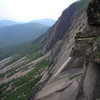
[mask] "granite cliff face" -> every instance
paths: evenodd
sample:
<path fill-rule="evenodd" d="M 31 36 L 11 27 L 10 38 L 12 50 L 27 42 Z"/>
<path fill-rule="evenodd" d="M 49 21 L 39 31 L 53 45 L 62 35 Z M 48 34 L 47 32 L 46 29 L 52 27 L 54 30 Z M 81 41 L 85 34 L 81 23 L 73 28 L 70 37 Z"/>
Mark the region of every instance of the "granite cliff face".
<path fill-rule="evenodd" d="M 46 41 L 44 44 L 44 52 L 51 50 L 50 62 L 49 67 L 47 71 L 41 80 L 34 89 L 31 97 L 30 100 L 100 100 L 100 49 L 100 1 L 98 0 L 90 0 L 88 4 L 88 0 L 83 0 L 73 4 L 67 9 L 64 11 L 62 15 L 53 27 L 51 27 L 46 35 L 42 37 L 42 44 L 45 39 Z"/>
<path fill-rule="evenodd" d="M 55 24 L 42 36 L 38 39 L 35 41 L 38 42 L 45 44 L 44 45 L 43 53 L 45 53 L 52 49 L 56 43 L 57 41 L 62 40 L 63 37 L 66 33 L 71 25 L 71 23 L 72 23 L 75 16 L 76 11 L 79 9 L 80 5 L 76 4 L 78 3 L 73 3 L 68 9 L 64 10 L 61 16 Z"/>

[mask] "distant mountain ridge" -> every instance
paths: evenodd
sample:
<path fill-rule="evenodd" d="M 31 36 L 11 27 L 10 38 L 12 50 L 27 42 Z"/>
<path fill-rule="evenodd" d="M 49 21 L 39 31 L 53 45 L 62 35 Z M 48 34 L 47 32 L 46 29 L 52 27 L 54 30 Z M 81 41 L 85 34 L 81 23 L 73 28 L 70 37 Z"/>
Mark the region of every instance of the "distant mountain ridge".
<path fill-rule="evenodd" d="M 8 46 L 16 44 L 19 44 L 25 42 L 30 41 L 35 39 L 47 31 L 49 28 L 48 26 L 37 23 L 26 23 L 24 24 L 20 24 L 11 26 L 1 27 L 0 30 L 0 43 L 2 47 Z"/>
<path fill-rule="evenodd" d="M 56 20 L 47 18 L 43 19 L 39 19 L 31 21 L 34 22 L 46 25 L 51 26 L 56 22 Z"/>
<path fill-rule="evenodd" d="M 23 22 L 18 22 L 10 20 L 0 20 L 0 27 L 10 26 L 18 24 L 21 24 Z"/>
<path fill-rule="evenodd" d="M 47 18 L 43 18 L 45 19 L 39 19 L 33 20 L 29 22 L 21 22 L 10 20 L 0 20 L 0 27 L 10 26 L 14 25 L 19 24 L 32 23 L 30 22 L 35 23 L 39 23 L 44 25 L 51 26 L 56 22 L 56 20 Z"/>

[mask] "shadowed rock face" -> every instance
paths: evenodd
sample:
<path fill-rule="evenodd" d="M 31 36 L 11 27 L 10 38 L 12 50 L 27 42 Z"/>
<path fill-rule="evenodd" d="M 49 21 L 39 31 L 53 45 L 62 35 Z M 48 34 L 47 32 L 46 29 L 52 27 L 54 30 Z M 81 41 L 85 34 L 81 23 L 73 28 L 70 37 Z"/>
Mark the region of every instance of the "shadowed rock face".
<path fill-rule="evenodd" d="M 88 7 L 87 11 L 88 17 L 88 23 L 91 25 L 100 25 L 100 0 L 91 0 Z"/>
<path fill-rule="evenodd" d="M 84 76 L 82 80 L 84 82 L 78 84 L 80 85 L 80 86 L 75 98 L 71 100 L 100 100 L 96 98 L 100 98 L 100 91 L 99 93 L 100 89 L 99 87 L 100 85 L 99 79 L 100 67 L 100 26 L 99 28 L 100 22 L 100 15 L 99 17 L 100 11 L 100 1 L 98 0 L 91 0 L 88 7 L 87 11 L 87 15 L 88 19 L 85 27 L 84 27 L 83 31 L 81 31 L 77 33 L 76 34 L 74 47 L 72 49 L 71 55 L 72 57 L 76 57 L 76 58 L 80 57 L 84 58 L 84 74 L 83 74 Z"/>
<path fill-rule="evenodd" d="M 100 36 L 93 36 L 95 37 L 90 36 L 88 37 L 82 37 L 76 38 L 75 45 L 72 50 L 71 55 L 71 56 L 76 57 L 80 57 L 80 56 L 85 58 L 86 59 L 90 61 L 95 61 L 95 62 L 100 64 Z"/>
<path fill-rule="evenodd" d="M 77 33 L 76 32 L 75 43 L 75 47 L 74 45 L 73 49 L 71 53 L 71 56 L 77 57 L 81 57 L 80 56 L 85 58 L 86 59 L 90 61 L 95 61 L 95 62 L 100 64 L 100 27 L 98 26 L 100 23 L 100 15 L 99 17 L 100 11 L 100 1 L 98 0 L 91 0 L 90 2 L 87 10 L 88 22 L 85 27 L 84 30 Z M 93 25 L 95 26 L 90 26 Z M 87 24 L 91 24 L 89 25 Z"/>

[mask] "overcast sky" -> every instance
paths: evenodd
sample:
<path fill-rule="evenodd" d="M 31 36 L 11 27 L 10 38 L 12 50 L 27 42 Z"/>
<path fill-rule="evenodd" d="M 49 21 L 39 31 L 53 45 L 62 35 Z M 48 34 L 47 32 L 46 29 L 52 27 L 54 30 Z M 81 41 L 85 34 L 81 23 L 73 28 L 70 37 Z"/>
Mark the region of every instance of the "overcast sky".
<path fill-rule="evenodd" d="M 61 14 L 64 9 L 68 7 L 71 3 L 75 2 L 77 0 L 0 0 L 0 19 L 6 19 L 18 21 L 30 21 L 34 19 L 50 18 L 54 19 L 58 19 L 58 18 Z"/>

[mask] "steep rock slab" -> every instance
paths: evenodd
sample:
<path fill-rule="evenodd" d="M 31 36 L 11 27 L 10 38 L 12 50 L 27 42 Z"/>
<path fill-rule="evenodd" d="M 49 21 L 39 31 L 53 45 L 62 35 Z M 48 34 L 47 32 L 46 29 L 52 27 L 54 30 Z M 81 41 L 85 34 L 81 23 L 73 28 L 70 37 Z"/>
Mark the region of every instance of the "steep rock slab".
<path fill-rule="evenodd" d="M 45 36 L 45 40 L 47 40 L 45 43 L 44 47 L 43 52 L 44 53 L 48 51 L 53 48 L 56 42 L 60 40 L 61 40 L 68 30 L 71 25 L 72 21 L 73 21 L 73 17 L 75 13 L 79 8 L 79 5 L 77 3 L 73 3 L 68 9 L 64 10 L 61 16 L 55 24 L 56 25 L 54 25 L 47 31 L 47 35 Z"/>
<path fill-rule="evenodd" d="M 86 10 L 80 9 L 81 7 L 77 10 L 77 13 L 74 13 L 73 18 L 74 18 L 69 28 L 65 33 L 63 37 L 65 38 L 60 41 L 60 44 L 56 42 L 57 44 L 54 46 L 53 47 L 52 53 L 50 58 L 51 62 L 51 63 L 46 74 L 44 75 L 46 76 L 44 80 L 43 81 L 47 79 L 46 83 L 41 87 L 40 92 L 37 92 L 42 94 L 42 91 L 46 89 L 48 86 L 49 85 L 54 83 L 52 82 L 57 82 L 57 80 L 59 80 L 64 76 L 69 79 L 67 81 L 65 78 L 64 82 L 66 85 L 68 81 L 70 81 L 72 82 L 68 87 L 64 88 L 63 89 L 64 85 L 60 86 L 63 88 L 57 88 L 51 93 L 50 87 L 46 90 L 48 94 L 46 96 L 44 92 L 43 95 L 39 95 L 42 97 L 38 98 L 39 94 L 35 96 L 34 100 L 38 99 L 41 100 L 95 100 L 100 97 L 100 89 L 96 87 L 100 87 L 99 76 L 98 78 L 99 74 L 98 73 L 100 72 L 99 69 L 99 59 L 96 59 L 97 56 L 94 56 L 95 53 L 97 53 L 97 55 L 99 55 L 99 40 L 95 40 L 94 38 L 99 36 L 100 30 L 99 26 L 95 25 L 96 26 L 90 26 L 88 20 L 89 20 L 89 16 L 88 18 L 87 14 Z M 70 51 L 71 53 L 71 58 L 62 71 L 61 71 L 55 76 L 56 73 L 69 58 L 70 56 Z M 78 69 L 81 68 L 83 72 L 79 74 L 73 74 L 77 72 L 75 71 L 82 72 Z M 93 56 L 90 56 L 90 53 L 94 54 L 93 55 Z M 54 39 L 52 34 L 52 40 Z M 89 4 L 88 8 L 88 10 L 90 6 Z M 77 61 L 76 63 L 73 61 Z M 73 68 L 75 69 L 73 72 Z M 49 77 L 49 78 L 47 77 L 48 75 Z M 59 83 L 58 81 L 57 85 Z M 80 61 L 81 63 L 79 64 Z M 55 34 L 54 36 L 56 36 Z M 71 51 L 72 49 L 72 53 Z M 97 50 L 98 52 L 96 52 Z M 70 71 L 70 75 L 69 73 Z M 87 83 L 88 81 L 88 85 Z M 56 86 L 55 84 L 54 86 Z M 48 46 L 49 48 L 49 45 Z M 81 58 L 81 61 L 80 60 Z M 53 77 L 54 76 L 56 77 Z M 42 84 L 42 81 L 41 82 Z"/>

